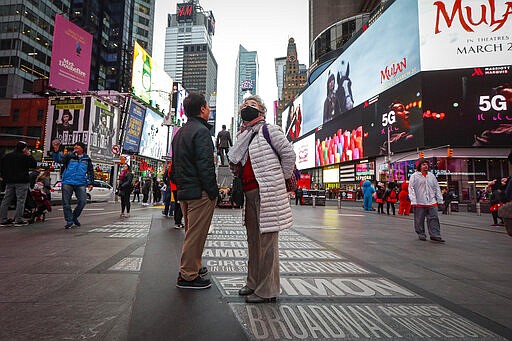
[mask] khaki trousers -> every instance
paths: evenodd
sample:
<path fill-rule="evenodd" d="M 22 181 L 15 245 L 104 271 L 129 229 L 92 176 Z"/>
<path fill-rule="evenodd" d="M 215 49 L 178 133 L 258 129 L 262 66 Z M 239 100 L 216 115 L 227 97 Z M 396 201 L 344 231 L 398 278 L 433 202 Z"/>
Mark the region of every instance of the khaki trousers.
<path fill-rule="evenodd" d="M 188 281 L 194 280 L 198 275 L 202 262 L 202 255 L 209 228 L 211 223 L 214 210 L 216 204 L 216 200 L 210 200 L 206 192 L 203 191 L 201 199 L 185 200 L 180 201 L 181 209 L 184 217 L 185 231 L 185 236 L 182 249 L 180 269 L 181 277 Z"/>
<path fill-rule="evenodd" d="M 278 232 L 274 232 L 261 234 L 259 227 L 260 205 L 259 188 L 245 193 L 246 202 L 245 205 L 245 224 L 247 232 L 248 250 L 248 267 L 247 286 L 252 289 L 257 296 L 264 298 L 278 297 L 280 290 L 279 263 L 278 236 Z"/>

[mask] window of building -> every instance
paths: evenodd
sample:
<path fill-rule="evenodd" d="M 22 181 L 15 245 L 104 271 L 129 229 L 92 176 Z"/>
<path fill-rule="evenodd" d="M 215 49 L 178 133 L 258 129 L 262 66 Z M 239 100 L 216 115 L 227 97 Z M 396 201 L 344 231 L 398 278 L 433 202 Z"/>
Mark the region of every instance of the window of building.
<path fill-rule="evenodd" d="M 44 110 L 42 109 L 38 109 L 37 116 L 37 121 L 41 122 L 42 121 L 44 120 Z"/>
<path fill-rule="evenodd" d="M 19 121 L 20 111 L 17 109 L 13 111 L 12 120 L 14 122 L 15 122 Z"/>
<path fill-rule="evenodd" d="M 40 126 L 29 126 L 28 128 L 27 126 L 27 131 L 26 135 L 28 136 L 40 138 L 41 136 L 42 131 L 42 127 Z"/>
<path fill-rule="evenodd" d="M 23 135 L 23 127 L 0 127 L 0 133 L 15 135 Z"/>

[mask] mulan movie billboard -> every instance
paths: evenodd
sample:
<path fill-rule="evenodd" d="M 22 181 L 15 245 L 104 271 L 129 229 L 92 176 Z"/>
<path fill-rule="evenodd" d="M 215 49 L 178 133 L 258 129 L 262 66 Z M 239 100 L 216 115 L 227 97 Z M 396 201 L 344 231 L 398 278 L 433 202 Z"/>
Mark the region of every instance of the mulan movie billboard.
<path fill-rule="evenodd" d="M 284 130 L 285 134 L 290 141 L 293 141 L 303 135 L 302 128 L 302 121 L 303 123 L 302 114 L 302 96 L 298 96 L 288 107 L 283 113 L 283 122 L 285 125 Z"/>
<path fill-rule="evenodd" d="M 90 136 L 88 149 L 88 153 L 94 161 L 112 162 L 114 158 L 112 151 L 112 146 L 116 144 L 117 140 L 118 126 L 118 108 L 112 105 L 92 97 L 90 123 Z"/>
<path fill-rule="evenodd" d="M 299 135 L 306 133 L 361 104 L 376 95 L 402 82 L 420 71 L 420 55 L 418 21 L 418 6 L 416 1 L 404 0 L 397 0 L 389 6 L 375 22 L 338 57 L 302 94 L 302 127 Z"/>
<path fill-rule="evenodd" d="M 141 138 L 142 130 L 145 118 L 146 112 L 144 107 L 132 101 L 129 110 L 124 129 L 124 135 L 122 148 L 123 152 L 132 154 L 139 152 L 139 146 Z"/>
<path fill-rule="evenodd" d="M 364 144 L 365 156 L 388 155 L 388 141 L 389 139 L 390 152 L 394 153 L 409 150 L 413 150 L 424 145 L 423 132 L 423 109 L 421 85 L 421 76 L 417 75 L 386 91 L 368 100 L 361 106 L 364 130 Z"/>
<path fill-rule="evenodd" d="M 77 97 L 50 97 L 49 102 L 47 120 L 46 124 L 45 151 L 51 150 L 51 143 L 54 139 L 58 139 L 65 148 L 73 146 L 77 142 L 89 143 L 89 121 L 91 106 L 91 97 L 75 96 Z"/>
<path fill-rule="evenodd" d="M 426 146 L 450 145 L 456 147 L 511 147 L 512 140 L 512 66 L 498 66 L 494 67 L 480 67 L 467 69 L 430 72 L 423 73 L 425 142 Z"/>

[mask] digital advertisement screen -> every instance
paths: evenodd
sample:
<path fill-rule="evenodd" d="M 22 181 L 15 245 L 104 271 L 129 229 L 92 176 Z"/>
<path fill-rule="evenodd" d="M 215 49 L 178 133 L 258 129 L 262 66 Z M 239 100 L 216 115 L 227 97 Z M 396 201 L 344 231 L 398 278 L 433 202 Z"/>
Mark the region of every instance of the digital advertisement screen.
<path fill-rule="evenodd" d="M 476 1 L 432 0 L 420 0 L 419 5 L 419 13 L 421 57 L 421 71 L 493 66 L 509 65 L 512 58 L 512 17 L 510 0 Z M 443 51 L 440 57 L 439 51 Z"/>
<path fill-rule="evenodd" d="M 72 147 L 77 142 L 82 142 L 88 145 L 89 133 L 89 122 L 91 106 L 91 97 L 80 96 L 72 97 L 50 97 L 47 118 L 45 144 L 45 151 L 51 150 L 51 143 L 53 139 L 58 139 L 64 147 Z"/>
<path fill-rule="evenodd" d="M 315 134 L 312 134 L 298 141 L 296 141 L 293 145 L 296 156 L 296 166 L 299 170 L 311 168 L 315 168 Z"/>
<path fill-rule="evenodd" d="M 416 1 L 404 0 L 397 0 L 356 40 L 302 93 L 303 108 L 302 113 L 303 118 L 301 134 L 305 134 L 323 124 L 366 101 L 374 96 L 407 79 L 420 71 L 420 55 L 418 23 L 418 9 Z M 406 20 L 400 20 L 396 18 L 406 18 Z"/>
<path fill-rule="evenodd" d="M 290 141 L 293 141 L 302 136 L 302 96 L 298 96 L 291 104 L 283 114 L 283 122 L 285 125 L 284 130 L 285 134 Z"/>
<path fill-rule="evenodd" d="M 333 168 L 323 169 L 323 179 L 324 183 L 339 183 L 340 179 L 339 175 L 339 167 L 331 167 Z"/>
<path fill-rule="evenodd" d="M 92 45 L 93 39 L 92 35 L 63 17 L 59 14 L 55 14 L 54 33 L 52 47 L 52 55 L 50 68 L 49 85 L 53 88 L 72 92 L 89 90 L 89 85 Z"/>
<path fill-rule="evenodd" d="M 173 86 L 173 82 L 172 78 L 168 75 L 160 65 L 153 61 L 153 65 L 151 79 L 150 105 L 155 108 L 159 109 L 161 113 L 165 115 L 169 113 L 171 102 L 170 102 Z"/>
<path fill-rule="evenodd" d="M 180 127 L 184 125 L 187 121 L 187 117 L 184 110 L 183 103 L 184 99 L 188 96 L 188 91 L 180 84 L 182 83 L 178 83 L 177 86 L 177 96 L 176 107 L 175 124 Z"/>
<path fill-rule="evenodd" d="M 364 135 L 361 118 L 361 112 L 358 110 L 353 110 L 337 117 L 328 123 L 323 125 L 321 129 L 317 130 L 316 134 L 315 151 L 315 162 L 316 166 L 323 166 L 352 160 L 356 160 L 364 157 L 363 140 Z"/>
<path fill-rule="evenodd" d="M 424 110 L 425 142 L 427 146 L 442 145 L 465 147 L 499 147 L 512 145 L 512 66 L 503 67 L 488 67 L 430 72 L 423 73 L 424 95 Z"/>
<path fill-rule="evenodd" d="M 140 148 L 139 154 L 156 159 L 161 159 L 166 152 L 167 134 L 168 129 L 166 126 L 162 126 L 163 117 L 147 107 L 146 111 L 146 115 L 142 132 Z"/>
<path fill-rule="evenodd" d="M 114 156 L 111 147 L 117 143 L 118 123 L 118 108 L 107 103 L 103 102 L 96 98 L 93 98 L 91 103 L 90 132 L 88 151 L 89 156 L 96 161 L 100 161 L 109 163 L 113 162 Z"/>
<path fill-rule="evenodd" d="M 389 132 L 390 151 L 393 153 L 421 148 L 424 144 L 423 133 L 423 109 L 421 85 L 421 76 L 417 75 L 371 99 L 361 106 L 363 121 L 365 129 L 364 148 L 366 156 L 388 155 L 388 130 Z"/>
<path fill-rule="evenodd" d="M 122 148 L 124 152 L 135 153 L 139 152 L 139 146 L 144 122 L 146 113 L 145 108 L 132 101 L 126 121 L 124 129 L 124 139 Z"/>
<path fill-rule="evenodd" d="M 151 99 L 151 91 L 153 68 L 153 61 L 150 55 L 135 41 L 134 44 L 133 61 L 132 84 L 134 95 L 141 99 L 145 103 L 149 104 Z"/>

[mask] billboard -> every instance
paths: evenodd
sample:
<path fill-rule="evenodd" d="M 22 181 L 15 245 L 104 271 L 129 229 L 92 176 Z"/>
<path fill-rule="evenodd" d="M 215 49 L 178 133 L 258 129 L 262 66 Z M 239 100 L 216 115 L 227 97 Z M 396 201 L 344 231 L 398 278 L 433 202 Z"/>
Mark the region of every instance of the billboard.
<path fill-rule="evenodd" d="M 85 91 L 89 90 L 89 84 L 92 44 L 93 39 L 92 35 L 63 17 L 57 13 L 55 18 L 49 81 L 50 87 L 71 92 L 75 92 L 76 90 Z"/>
<path fill-rule="evenodd" d="M 111 163 L 113 162 L 114 156 L 112 150 L 112 146 L 116 144 L 118 131 L 118 116 L 119 108 L 104 102 L 103 102 L 96 98 L 92 98 L 90 117 L 90 125 L 89 129 L 90 133 L 88 152 L 89 156 L 96 161 Z"/>
<path fill-rule="evenodd" d="M 296 156 L 296 166 L 299 170 L 311 168 L 315 168 L 315 134 L 312 134 L 300 140 L 295 142 L 293 145 Z"/>
<path fill-rule="evenodd" d="M 391 4 L 387 10 L 327 68 L 303 93 L 303 118 L 301 134 L 304 134 L 327 122 L 378 94 L 409 78 L 420 71 L 420 63 L 418 21 L 418 6 L 416 1 L 404 0 L 398 0 Z M 406 20 L 400 20 L 396 18 L 406 18 Z"/>
<path fill-rule="evenodd" d="M 284 129 L 285 134 L 290 141 L 293 141 L 302 136 L 302 124 L 303 120 L 302 113 L 302 95 L 299 95 L 282 114 Z"/>
<path fill-rule="evenodd" d="M 146 103 L 150 104 L 151 94 L 151 82 L 153 67 L 153 62 L 151 57 L 135 40 L 134 44 L 133 63 L 132 82 L 133 92 L 135 96 L 136 96 Z"/>
<path fill-rule="evenodd" d="M 89 121 L 91 105 L 91 97 L 78 96 L 76 97 L 50 97 L 49 102 L 46 126 L 45 146 L 44 147 L 45 151 L 51 150 L 51 140 L 58 139 L 64 147 L 71 147 L 78 141 L 88 144 L 89 134 Z"/>
<path fill-rule="evenodd" d="M 176 16 L 176 20 L 179 22 L 190 21 L 193 19 L 194 11 L 194 5 L 190 3 L 178 3 L 177 5 Z"/>
<path fill-rule="evenodd" d="M 183 103 L 184 99 L 188 96 L 188 92 L 179 82 L 177 86 L 176 107 L 175 124 L 180 127 L 184 125 L 187 121 L 187 117 L 184 110 Z"/>
<path fill-rule="evenodd" d="M 391 152 L 397 152 L 415 149 L 424 145 L 423 132 L 423 111 L 421 79 L 419 74 L 386 91 L 364 103 L 360 108 L 362 112 L 363 124 L 365 128 L 364 137 L 364 148 L 366 156 L 388 155 L 388 131 Z"/>
<path fill-rule="evenodd" d="M 162 126 L 163 118 L 159 114 L 148 108 L 146 110 L 146 115 L 141 136 L 140 151 L 138 154 L 156 159 L 161 159 L 166 152 L 167 135 L 168 127 Z"/>
<path fill-rule="evenodd" d="M 429 72 L 423 73 L 424 101 L 424 110 L 425 142 L 426 146 L 447 145 L 462 147 L 510 147 L 512 143 L 512 66 L 503 66 L 501 67 L 487 67 Z"/>
<path fill-rule="evenodd" d="M 134 153 L 138 153 L 141 136 L 146 113 L 145 108 L 132 101 L 129 110 L 124 129 L 124 135 L 123 142 L 122 146 L 123 152 Z"/>
<path fill-rule="evenodd" d="M 325 166 L 347 161 L 355 160 L 365 157 L 363 146 L 363 138 L 364 134 L 362 125 L 361 112 L 358 110 L 352 110 L 340 116 L 339 116 L 328 123 L 323 125 L 321 129 L 318 129 L 316 133 L 315 152 L 315 162 L 316 166 Z"/>
<path fill-rule="evenodd" d="M 509 0 L 495 0 L 491 1 L 473 0 L 420 0 L 419 5 L 419 22 L 421 57 L 421 71 L 508 65 L 511 59 L 512 44 L 510 38 L 510 32 L 512 32 L 512 7 Z"/>

